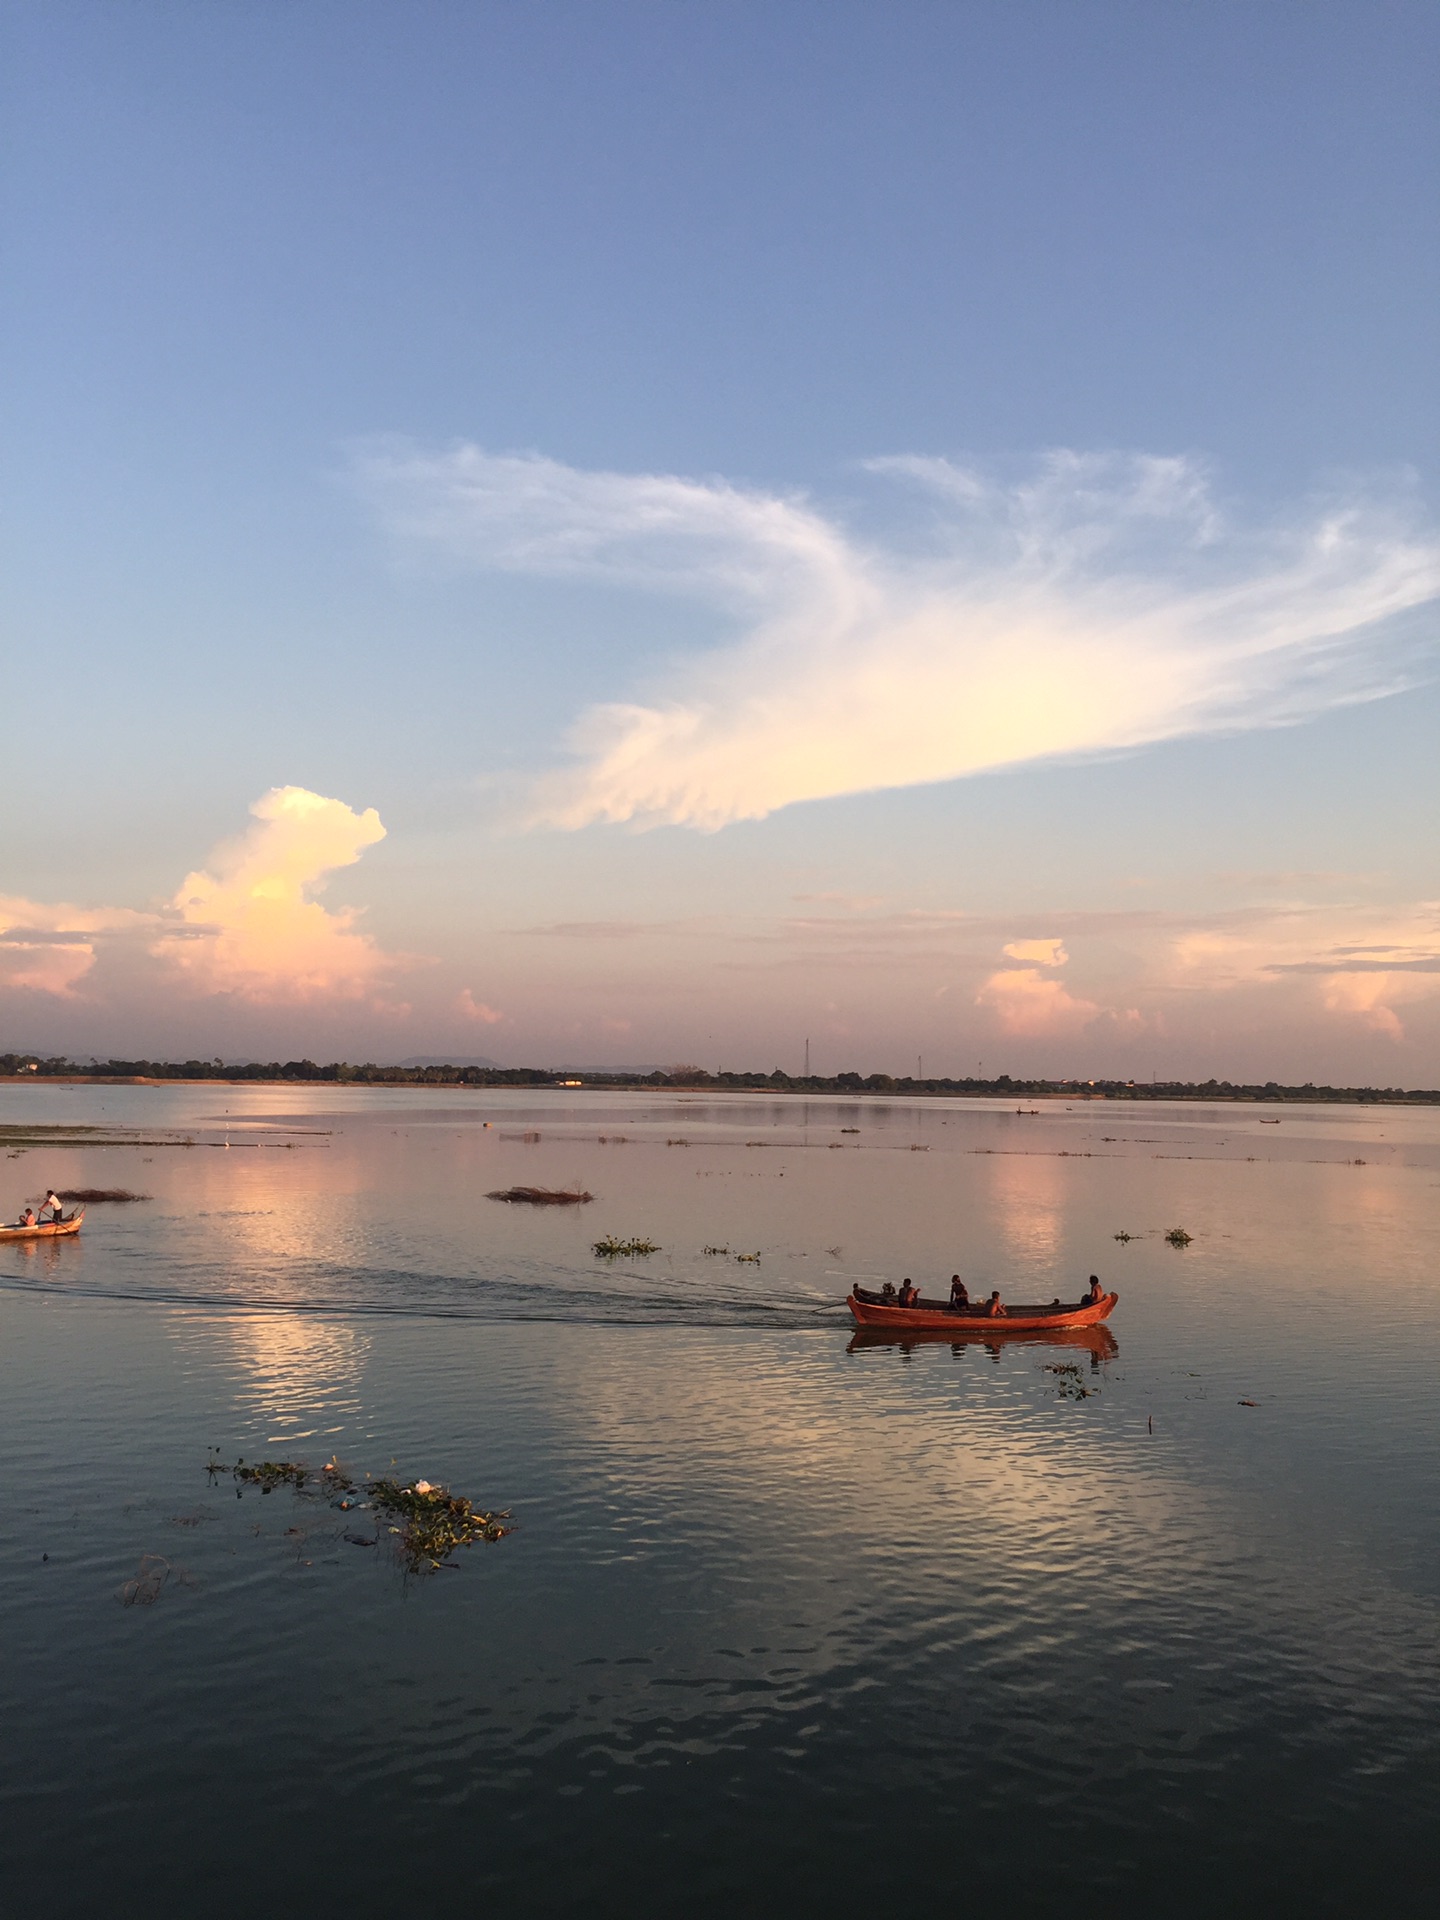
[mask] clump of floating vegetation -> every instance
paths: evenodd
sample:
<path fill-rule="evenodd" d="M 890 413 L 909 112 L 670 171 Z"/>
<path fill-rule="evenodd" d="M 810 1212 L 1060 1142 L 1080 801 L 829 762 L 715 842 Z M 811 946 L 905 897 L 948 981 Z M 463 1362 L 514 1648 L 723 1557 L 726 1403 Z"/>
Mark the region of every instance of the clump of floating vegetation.
<path fill-rule="evenodd" d="M 1127 1244 L 1135 1237 L 1127 1231 L 1122 1230 L 1117 1232 L 1113 1235 L 1113 1239 L 1118 1242 L 1123 1244 Z"/>
<path fill-rule="evenodd" d="M 376 1511 L 399 1520 L 398 1547 L 411 1572 L 435 1572 L 462 1547 L 499 1540 L 512 1530 L 500 1523 L 510 1517 L 508 1512 L 480 1511 L 467 1499 L 420 1479 L 407 1485 L 385 1480 L 371 1483 L 366 1490 Z"/>
<path fill-rule="evenodd" d="M 753 1253 L 735 1253 L 736 1262 L 758 1264 L 761 1260 L 761 1254 L 758 1250 Z"/>
<path fill-rule="evenodd" d="M 301 1463 L 285 1462 L 266 1462 L 248 1466 L 242 1459 L 230 1471 L 238 1482 L 259 1486 L 262 1493 L 267 1494 L 279 1486 L 287 1485 L 298 1491 L 302 1491 L 311 1477 L 310 1470 Z M 211 1471 L 225 1470 L 212 1465 Z"/>
<path fill-rule="evenodd" d="M 486 1197 L 496 1201 L 537 1205 L 579 1205 L 591 1202 L 594 1196 L 586 1190 L 555 1190 L 529 1186 L 513 1186 L 507 1189 L 489 1192 Z"/>
<path fill-rule="evenodd" d="M 728 1245 L 722 1246 L 707 1245 L 702 1250 L 703 1256 L 712 1257 L 727 1256 L 730 1252 Z"/>
<path fill-rule="evenodd" d="M 246 1486 L 259 1486 L 263 1495 L 285 1485 L 304 1498 L 322 1497 L 342 1512 L 373 1512 L 375 1535 L 344 1534 L 352 1545 L 375 1546 L 388 1539 L 407 1573 L 429 1574 L 450 1563 L 459 1548 L 498 1541 L 512 1531 L 510 1510 L 484 1510 L 446 1488 L 421 1478 L 405 1483 L 392 1479 L 356 1479 L 334 1458 L 317 1470 L 295 1461 L 223 1464 L 213 1452 L 206 1466 L 211 1477 L 228 1472 L 236 1481 L 238 1498 Z"/>
<path fill-rule="evenodd" d="M 1086 1385 L 1080 1366 L 1075 1363 L 1044 1363 L 1043 1370 L 1055 1378 L 1058 1395 L 1064 1399 L 1082 1400 L 1100 1392 L 1099 1388 Z"/>
<path fill-rule="evenodd" d="M 120 1188 L 78 1188 L 57 1190 L 57 1197 L 63 1201 L 88 1204 L 145 1202 L 151 1200 L 153 1196 Z"/>
<path fill-rule="evenodd" d="M 1183 1248 L 1192 1243 L 1193 1236 L 1181 1226 L 1176 1226 L 1165 1233 L 1164 1238 L 1166 1243 L 1172 1247 Z"/>
<path fill-rule="evenodd" d="M 658 1244 L 643 1238 L 620 1239 L 612 1233 L 593 1243 L 593 1251 L 597 1257 L 607 1259 L 649 1256 L 661 1250 Z"/>

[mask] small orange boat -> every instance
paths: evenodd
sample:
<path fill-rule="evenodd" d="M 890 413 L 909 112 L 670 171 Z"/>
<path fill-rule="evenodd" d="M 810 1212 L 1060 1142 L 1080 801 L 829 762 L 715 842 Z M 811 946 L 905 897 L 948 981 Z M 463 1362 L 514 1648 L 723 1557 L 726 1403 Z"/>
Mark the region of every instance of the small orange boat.
<path fill-rule="evenodd" d="M 13 1224 L 0 1226 L 0 1242 L 37 1239 L 43 1237 L 57 1237 L 71 1235 L 79 1232 L 86 1210 L 82 1207 L 74 1213 L 56 1222 L 48 1221 L 27 1226 Z"/>
<path fill-rule="evenodd" d="M 883 1328 L 893 1332 L 948 1332 L 956 1335 L 982 1332 L 988 1337 L 1012 1333 L 1031 1333 L 1096 1327 L 1107 1319 L 1119 1299 L 1117 1293 L 1109 1292 L 1093 1305 L 1009 1305 L 1003 1315 L 991 1316 L 982 1305 L 963 1311 L 952 1309 L 944 1301 L 921 1299 L 912 1307 L 901 1307 L 857 1286 L 853 1288 L 847 1304 L 858 1327 Z"/>

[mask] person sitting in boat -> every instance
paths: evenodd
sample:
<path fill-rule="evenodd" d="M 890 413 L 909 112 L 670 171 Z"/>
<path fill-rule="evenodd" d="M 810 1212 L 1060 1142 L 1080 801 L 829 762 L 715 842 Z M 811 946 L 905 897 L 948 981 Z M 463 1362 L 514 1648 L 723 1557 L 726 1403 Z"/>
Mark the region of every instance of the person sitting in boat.
<path fill-rule="evenodd" d="M 968 1289 L 957 1273 L 951 1279 L 949 1305 L 952 1311 L 969 1312 L 971 1304 Z"/>
<path fill-rule="evenodd" d="M 37 1224 L 34 1210 L 27 1205 L 16 1224 L 22 1227 L 29 1227 Z"/>
<path fill-rule="evenodd" d="M 896 1290 L 893 1284 L 887 1280 L 883 1285 L 880 1291 L 880 1299 L 883 1304 L 892 1305 L 896 1304 Z"/>
<path fill-rule="evenodd" d="M 990 1317 L 1006 1317 L 1007 1310 L 1001 1300 L 998 1288 L 993 1291 L 983 1310 Z"/>
<path fill-rule="evenodd" d="M 1082 1307 L 1098 1305 L 1102 1302 L 1105 1296 L 1098 1276 L 1091 1274 L 1088 1290 L 1079 1303 Z"/>
<path fill-rule="evenodd" d="M 63 1216 L 63 1204 L 53 1190 L 48 1190 L 41 1208 L 42 1217 L 48 1209 L 52 1223 L 59 1223 Z"/>
<path fill-rule="evenodd" d="M 907 1277 L 903 1282 L 898 1295 L 898 1305 L 904 1308 L 914 1308 L 919 1302 L 919 1292 L 914 1286 L 911 1280 Z"/>

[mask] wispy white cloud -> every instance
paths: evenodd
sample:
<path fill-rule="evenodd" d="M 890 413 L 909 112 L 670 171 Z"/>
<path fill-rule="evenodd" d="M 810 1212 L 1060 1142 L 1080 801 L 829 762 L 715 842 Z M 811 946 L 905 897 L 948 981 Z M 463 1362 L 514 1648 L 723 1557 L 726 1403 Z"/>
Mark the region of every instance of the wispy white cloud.
<path fill-rule="evenodd" d="M 905 540 L 864 541 L 808 502 L 712 480 L 580 471 L 535 455 L 492 455 L 470 445 L 433 452 L 390 441 L 359 453 L 358 478 L 396 535 L 465 566 L 607 579 L 727 606 L 744 623 L 733 644 L 679 659 L 651 698 L 600 705 L 579 718 L 571 737 L 578 763 L 542 784 L 535 817 L 571 829 L 597 820 L 717 828 L 803 800 L 933 782 L 1047 757 L 1115 752 L 1186 734 L 1288 723 L 1407 684 L 1420 669 L 1415 634 L 1398 618 L 1440 594 L 1440 543 L 1403 505 L 1359 496 L 1320 503 L 1260 530 L 1236 524 L 1215 498 L 1202 467 L 1183 459 L 1053 453 L 1014 486 L 942 460 L 901 457 L 869 463 L 874 473 L 919 491 Z"/>

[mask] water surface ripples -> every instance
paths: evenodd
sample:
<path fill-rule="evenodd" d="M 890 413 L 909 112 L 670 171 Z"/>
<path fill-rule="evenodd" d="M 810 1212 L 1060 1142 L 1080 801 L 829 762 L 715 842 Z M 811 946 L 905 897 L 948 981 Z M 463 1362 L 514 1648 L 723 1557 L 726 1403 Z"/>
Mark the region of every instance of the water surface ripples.
<path fill-rule="evenodd" d="M 950 1113 L 961 1147 L 935 1145 L 936 1116 L 895 1114 L 896 1137 L 932 1128 L 932 1152 L 807 1147 L 802 1136 L 775 1147 L 664 1146 L 665 1112 L 634 1145 L 480 1140 L 477 1121 L 416 1108 L 398 1132 L 392 1110 L 338 1113 L 327 1146 L 270 1155 L 198 1150 L 145 1165 L 154 1207 L 95 1214 L 73 1260 L 0 1258 L 0 1432 L 10 1489 L 0 1508 L 0 1586 L 8 1653 L 0 1678 L 0 1872 L 19 1903 L 51 1915 L 147 1909 L 389 1914 L 425 1894 L 514 1914 L 849 1914 L 981 1900 L 1009 1914 L 1419 1910 L 1433 1856 L 1440 1757 L 1440 1521 L 1434 1472 L 1436 1184 L 1422 1127 L 1384 1167 L 1307 1158 L 1083 1158 L 1062 1143 L 1117 1126 L 1088 1112 L 1046 1120 L 1052 1153 L 989 1154 L 997 1117 Z M 435 1477 L 518 1513 L 519 1532 L 421 1584 L 345 1541 L 346 1516 L 281 1495 L 241 1500 L 202 1471 L 208 1445 L 249 1457 L 286 1452 Z M 850 1348 L 836 1302 L 856 1270 L 943 1276 L 959 1263 L 1016 1293 L 1100 1269 L 1121 1288 L 1113 1352 L 947 1342 Z M 517 1166 L 582 1177 L 601 1198 L 582 1217 L 525 1216 L 483 1198 Z M 619 1271 L 587 1259 L 592 1227 L 655 1236 L 665 1254 Z M 150 1609 L 115 1600 L 143 1553 L 163 1553 L 178 1570 Z M 88 1184 L 120 1184 L 126 1147 L 74 1153 Z M 1076 1364 L 1090 1398 L 1062 1399 L 1048 1364 Z M 701 1253 L 723 1244 L 763 1253 L 759 1271 Z M 1197 1238 L 1178 1254 L 1159 1235 L 1180 1220 Z M 1310 1133 L 1351 1145 L 1344 1114 Z"/>

